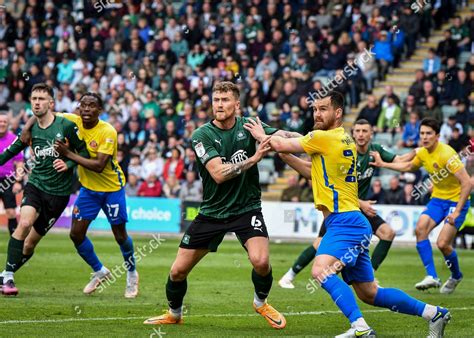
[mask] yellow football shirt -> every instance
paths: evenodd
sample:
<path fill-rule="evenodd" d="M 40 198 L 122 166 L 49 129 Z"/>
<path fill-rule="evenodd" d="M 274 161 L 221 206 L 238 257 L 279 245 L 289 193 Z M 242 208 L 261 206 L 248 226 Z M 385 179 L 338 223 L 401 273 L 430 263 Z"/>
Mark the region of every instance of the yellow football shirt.
<path fill-rule="evenodd" d="M 438 144 L 433 152 L 431 153 L 424 147 L 420 148 L 412 162 L 415 167 L 420 168 L 422 165 L 430 175 L 431 181 L 433 185 L 433 192 L 431 197 L 457 202 L 460 198 L 461 186 L 460 181 L 453 175 L 458 171 L 464 167 L 457 153 L 449 145 L 439 142 Z"/>
<path fill-rule="evenodd" d="M 101 120 L 93 129 L 85 129 L 82 123 L 82 119 L 77 114 L 58 114 L 75 123 L 79 129 L 80 137 L 86 142 L 88 151 L 91 159 L 97 158 L 97 153 L 103 153 L 111 156 L 110 160 L 105 167 L 102 173 L 98 173 L 79 165 L 78 170 L 79 182 L 86 188 L 94 191 L 103 192 L 111 192 L 120 190 L 125 185 L 126 181 L 125 177 L 121 168 L 117 161 L 117 133 L 113 126 L 106 122 Z"/>
<path fill-rule="evenodd" d="M 341 127 L 330 130 L 319 130 L 313 131 L 304 136 L 299 139 L 304 151 L 311 156 L 312 166 L 311 172 L 313 191 L 316 208 L 322 210 L 324 206 L 330 211 L 335 213 L 353 211 L 359 210 L 358 193 L 358 186 L 356 168 L 356 159 L 357 153 L 355 144 L 352 138 Z"/>

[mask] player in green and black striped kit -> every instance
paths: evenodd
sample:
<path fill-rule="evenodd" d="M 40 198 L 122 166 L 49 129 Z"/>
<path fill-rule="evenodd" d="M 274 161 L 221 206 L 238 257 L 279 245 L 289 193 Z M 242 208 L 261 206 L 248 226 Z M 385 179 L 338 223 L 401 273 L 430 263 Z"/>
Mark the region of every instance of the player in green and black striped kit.
<path fill-rule="evenodd" d="M 9 242 L 5 269 L 0 277 L 0 283 L 4 295 L 16 295 L 18 291 L 13 280 L 13 275 L 33 254 L 35 246 L 54 224 L 67 206 L 72 188 L 75 162 L 61 157 L 54 147 L 55 140 L 61 140 L 69 143 L 70 148 L 78 152 L 85 157 L 89 156 L 86 145 L 79 137 L 76 125 L 64 118 L 55 116 L 50 109 L 54 94 L 52 88 L 45 84 L 37 84 L 33 86 L 30 99 L 33 112 L 37 119 L 31 130 L 31 149 L 34 157 L 29 162 L 30 172 L 28 182 L 24 190 L 20 213 L 20 221 Z M 25 149 L 28 145 L 17 138 L 0 156 L 0 166 Z"/>
<path fill-rule="evenodd" d="M 277 329 L 283 329 L 286 324 L 285 317 L 266 302 L 273 280 L 269 259 L 268 234 L 261 211 L 261 195 L 258 169 L 256 165 L 270 149 L 268 145 L 270 136 L 257 147 L 256 141 L 244 127 L 247 118 L 237 117 L 236 113 L 240 108 L 238 87 L 230 82 L 221 82 L 214 86 L 212 99 L 214 120 L 198 128 L 192 136 L 192 146 L 198 158 L 198 168 L 203 182 L 204 192 L 199 214 L 187 230 L 182 239 L 176 259 L 173 264 L 167 281 L 166 290 L 170 310 L 164 315 L 148 319 L 144 324 L 177 324 L 182 322 L 182 306 L 187 287 L 187 276 L 198 262 L 209 252 L 215 252 L 227 232 L 234 232 L 247 252 L 251 263 L 253 265 L 252 276 L 255 292 L 254 297 L 254 309 L 264 317 L 271 326 Z M 276 134 L 288 137 L 300 135 L 286 135 L 286 132 L 265 126 L 266 134 Z M 212 284 L 217 288 L 217 283 Z"/>
<path fill-rule="evenodd" d="M 380 240 L 373 253 L 371 259 L 374 270 L 378 268 L 387 255 L 395 235 L 393 230 L 376 212 L 372 205 L 376 201 L 368 201 L 367 196 L 374 171 L 374 168 L 368 164 L 374 160 L 370 155 L 370 151 L 378 151 L 385 162 L 402 162 L 411 160 L 415 155 L 415 150 L 401 156 L 393 154 L 380 145 L 371 142 L 372 134 L 372 129 L 370 124 L 366 119 L 362 119 L 355 122 L 353 129 L 353 136 L 355 140 L 357 149 L 357 165 L 358 193 L 360 208 L 371 224 L 373 232 Z M 320 242 L 326 231 L 324 221 L 319 233 L 313 244 L 303 251 L 293 265 L 288 271 L 279 281 L 279 285 L 284 288 L 294 288 L 293 281 L 296 275 L 310 263 L 315 256 Z M 311 178 L 311 163 L 300 159 L 292 155 L 280 154 L 281 157 L 291 166 L 301 174 L 307 178 Z"/>

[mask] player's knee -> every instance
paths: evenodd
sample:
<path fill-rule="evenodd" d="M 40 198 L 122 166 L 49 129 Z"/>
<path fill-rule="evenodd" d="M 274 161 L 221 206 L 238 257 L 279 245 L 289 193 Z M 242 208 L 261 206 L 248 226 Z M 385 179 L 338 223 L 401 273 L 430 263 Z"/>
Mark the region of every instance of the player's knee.
<path fill-rule="evenodd" d="M 318 281 L 319 283 L 323 283 L 329 276 L 328 271 L 329 273 L 328 269 L 318 265 L 314 265 L 311 272 L 312 276 L 313 279 Z"/>
<path fill-rule="evenodd" d="M 79 232 L 73 231 L 71 231 L 70 234 L 70 238 L 76 246 L 80 245 L 84 240 L 85 239 L 85 235 Z"/>
<path fill-rule="evenodd" d="M 268 256 L 261 256 L 257 257 L 253 257 L 251 258 L 251 262 L 255 271 L 259 274 L 261 275 L 265 275 L 269 272 L 270 268 L 269 260 Z"/>
<path fill-rule="evenodd" d="M 183 281 L 187 276 L 189 272 L 190 271 L 188 271 L 182 267 L 178 266 L 174 264 L 171 268 L 170 273 L 170 277 L 172 281 Z"/>
<path fill-rule="evenodd" d="M 437 243 L 437 245 L 438 249 L 444 253 L 446 251 L 450 251 L 451 247 L 451 245 L 450 241 L 445 240 L 447 239 L 438 238 Z"/>
<path fill-rule="evenodd" d="M 388 226 L 383 228 L 381 234 L 380 239 L 388 241 L 393 241 L 396 235 L 395 231 L 392 228 Z"/>
<path fill-rule="evenodd" d="M 423 226 L 421 226 L 417 225 L 415 229 L 415 234 L 417 239 L 425 239 L 426 236 L 427 238 L 427 229 Z"/>

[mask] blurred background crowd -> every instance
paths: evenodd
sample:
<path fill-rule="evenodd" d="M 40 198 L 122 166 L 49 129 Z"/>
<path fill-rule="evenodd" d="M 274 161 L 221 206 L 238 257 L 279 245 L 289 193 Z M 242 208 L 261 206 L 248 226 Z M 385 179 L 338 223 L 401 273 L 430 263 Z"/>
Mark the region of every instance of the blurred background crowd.
<path fill-rule="evenodd" d="M 230 80 L 239 84 L 241 91 L 241 116 L 256 116 L 272 126 L 305 134 L 313 125 L 309 94 L 320 92 L 334 79 L 338 81 L 333 88 L 346 94 L 348 112 L 363 105 L 358 117 L 368 119 L 378 134 L 390 134 L 395 148 L 417 147 L 419 122 L 424 116 L 434 116 L 443 123 L 441 139 L 459 151 L 466 146 L 471 136 L 474 117 L 474 98 L 472 92 L 474 77 L 474 56 L 469 57 L 473 49 L 474 15 L 465 19 L 452 16 L 465 3 L 456 0 L 418 1 L 319 1 L 299 0 L 157 1 L 9 0 L 0 9 L 0 110 L 10 112 L 12 130 L 18 132 L 31 113 L 28 98 L 31 87 L 36 83 L 45 82 L 56 88 L 56 111 L 75 112 L 80 95 L 87 91 L 99 92 L 107 105 L 101 118 L 111 123 L 118 132 L 120 163 L 128 178 L 127 191 L 128 196 L 166 196 L 198 201 L 202 198 L 202 188 L 197 171 L 195 155 L 189 146 L 192 132 L 212 118 L 211 89 L 215 81 Z M 429 40 L 431 32 L 449 21 L 451 25 L 444 33 L 445 37 L 420 65 L 415 81 L 404 97 L 397 96 L 389 85 L 382 97 L 372 95 L 374 88 L 405 60 L 411 58 L 420 42 Z M 412 204 L 407 197 L 421 174 L 408 179 L 397 176 L 389 181 L 389 191 L 384 191 L 375 179 L 372 193 L 380 203 Z M 309 183 L 292 176 L 282 200 L 312 200 Z M 272 161 L 275 175 L 282 172 L 284 166 L 276 156 Z"/>

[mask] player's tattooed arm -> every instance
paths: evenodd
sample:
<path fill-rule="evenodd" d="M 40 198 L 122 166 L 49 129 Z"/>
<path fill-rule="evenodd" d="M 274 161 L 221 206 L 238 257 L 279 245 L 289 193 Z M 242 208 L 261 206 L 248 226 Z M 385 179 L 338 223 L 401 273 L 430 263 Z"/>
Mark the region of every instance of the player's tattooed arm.
<path fill-rule="evenodd" d="M 279 136 L 285 138 L 296 138 L 304 136 L 296 132 L 285 131 L 283 130 L 279 130 L 272 135 L 274 135 Z"/>
<path fill-rule="evenodd" d="M 220 184 L 225 182 L 236 177 L 253 166 L 261 160 L 271 149 L 269 144 L 271 137 L 269 136 L 260 143 L 254 155 L 246 160 L 239 163 L 234 164 L 232 163 L 228 164 L 222 163 L 222 160 L 218 157 L 214 158 L 210 160 L 206 163 L 206 168 L 216 183 Z"/>

